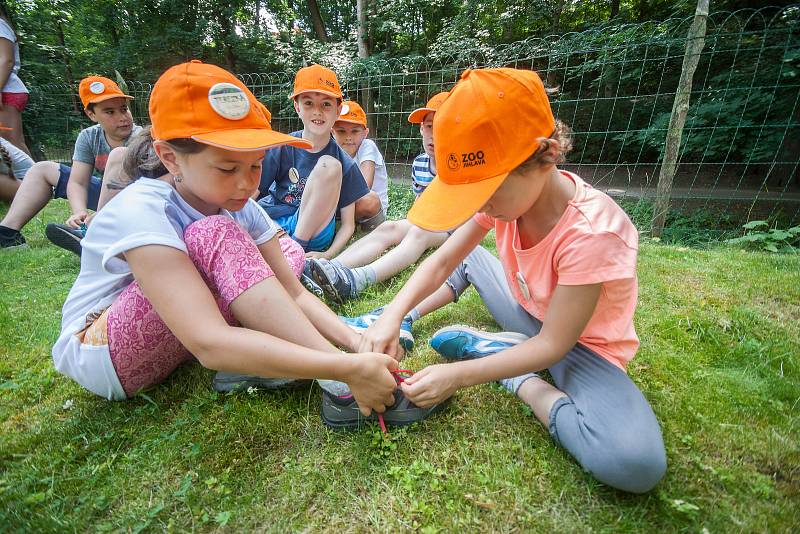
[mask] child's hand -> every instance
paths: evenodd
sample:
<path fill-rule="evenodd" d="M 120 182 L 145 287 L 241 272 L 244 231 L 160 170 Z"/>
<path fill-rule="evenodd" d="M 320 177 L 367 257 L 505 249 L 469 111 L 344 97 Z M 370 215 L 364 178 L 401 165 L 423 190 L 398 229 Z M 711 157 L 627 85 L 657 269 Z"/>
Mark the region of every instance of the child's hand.
<path fill-rule="evenodd" d="M 420 407 L 425 408 L 441 403 L 452 396 L 460 386 L 457 379 L 456 364 L 438 364 L 426 367 L 405 380 L 401 385 L 403 392 L 409 400 Z"/>
<path fill-rule="evenodd" d="M 71 215 L 64 223 L 74 229 L 80 228 L 81 224 L 84 224 L 88 216 L 88 211 L 82 210 Z"/>
<path fill-rule="evenodd" d="M 397 386 L 391 371 L 397 370 L 397 361 L 385 354 L 373 353 L 354 354 L 358 359 L 350 378 L 346 381 L 358 405 L 361 412 L 365 417 L 370 415 L 373 410 L 379 413 L 383 412 L 395 402 L 393 393 Z"/>
<path fill-rule="evenodd" d="M 360 345 L 358 349 L 359 352 L 371 352 L 371 351 L 383 353 L 393 357 L 398 361 L 403 358 L 403 351 L 399 344 L 400 323 L 394 324 L 388 319 L 382 316 L 366 330 L 362 332 Z"/>
<path fill-rule="evenodd" d="M 310 251 L 305 253 L 305 257 L 308 259 L 328 259 L 324 252 L 316 251 Z"/>

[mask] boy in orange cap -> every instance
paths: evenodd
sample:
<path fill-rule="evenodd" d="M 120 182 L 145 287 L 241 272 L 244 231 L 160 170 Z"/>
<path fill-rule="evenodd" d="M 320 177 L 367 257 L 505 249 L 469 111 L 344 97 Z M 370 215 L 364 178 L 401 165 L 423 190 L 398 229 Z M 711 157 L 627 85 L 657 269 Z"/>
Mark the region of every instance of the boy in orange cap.
<path fill-rule="evenodd" d="M 434 122 L 438 175 L 407 215 L 414 224 L 433 231 L 460 226 L 440 249 L 424 261 L 364 336 L 361 349 L 397 353 L 397 331 L 412 308 L 422 315 L 455 300 L 470 285 L 474 286 L 497 323 L 507 332 L 489 333 L 458 325 L 441 329 L 431 338 L 431 346 L 453 364 L 428 366 L 402 384 L 403 391 L 416 405 L 427 406 L 450 397 L 459 388 L 497 380 L 528 405 L 558 445 L 562 446 L 599 481 L 627 492 L 648 492 L 665 474 L 666 457 L 660 428 L 653 411 L 624 369 L 640 345 L 632 321 L 637 299 L 636 265 L 639 233 L 619 205 L 573 174 L 556 168 L 572 145 L 567 127 L 554 119 L 542 81 L 535 72 L 512 69 L 467 70 L 437 114 Z M 494 230 L 499 260 L 479 245 L 490 230 Z M 548 369 L 555 385 L 545 381 L 535 373 Z"/>
<path fill-rule="evenodd" d="M 333 136 L 337 143 L 358 164 L 367 185 L 371 190 L 369 194 L 357 200 L 355 206 L 355 217 L 363 231 L 371 231 L 384 221 L 388 208 L 388 174 L 383 156 L 374 141 L 367 138 L 369 131 L 366 114 L 361 106 L 356 101 L 345 101 L 342 105 L 342 111 L 333 128 Z"/>
<path fill-rule="evenodd" d="M 80 81 L 79 94 L 86 115 L 96 124 L 81 131 L 76 142 L 71 166 L 50 161 L 35 163 L 28 172 L 0 226 L 0 248 L 11 248 L 25 245 L 25 240 L 20 231 L 47 203 L 52 198 L 67 198 L 72 212 L 64 227 L 59 226 L 55 232 L 74 242 L 76 237 L 65 234 L 77 233 L 89 215 L 87 211 L 96 209 L 102 179 L 92 175 L 94 170 L 102 177 L 109 154 L 113 148 L 126 145 L 132 136 L 141 129 L 133 123 L 127 102 L 134 97 L 125 95 L 114 81 L 100 76 L 90 76 Z M 55 235 L 57 242 L 61 236 Z"/>
<path fill-rule="evenodd" d="M 374 231 L 356 242 L 331 261 L 320 259 L 311 260 L 310 270 L 314 280 L 332 300 L 340 302 L 357 297 L 365 288 L 388 279 L 416 262 L 426 250 L 440 246 L 448 237 L 447 232 L 431 232 L 418 227 L 405 220 L 385 221 Z M 432 180 L 436 170 L 433 134 L 433 122 L 436 111 L 447 98 L 448 92 L 441 92 L 431 97 L 424 107 L 415 110 L 407 117 L 410 123 L 419 124 L 424 152 L 416 157 L 412 165 L 412 190 L 418 198 Z M 354 327 L 360 328 L 373 321 L 380 310 L 374 310 L 358 318 L 348 319 Z M 412 337 L 409 326 L 407 336 Z M 391 248 L 390 253 L 380 256 Z"/>
<path fill-rule="evenodd" d="M 312 147 L 307 149 L 285 146 L 268 152 L 262 168 L 260 194 L 264 197 L 258 202 L 276 222 L 312 257 L 333 257 L 343 248 L 355 230 L 355 202 L 370 192 L 358 166 L 332 138 L 331 131 L 340 114 L 343 97 L 335 72 L 315 64 L 299 70 L 296 74 L 293 93 L 288 97 L 293 100 L 295 110 L 303 123 L 303 130 L 289 134 L 309 141 Z M 338 212 L 342 225 L 336 231 L 336 216 Z"/>

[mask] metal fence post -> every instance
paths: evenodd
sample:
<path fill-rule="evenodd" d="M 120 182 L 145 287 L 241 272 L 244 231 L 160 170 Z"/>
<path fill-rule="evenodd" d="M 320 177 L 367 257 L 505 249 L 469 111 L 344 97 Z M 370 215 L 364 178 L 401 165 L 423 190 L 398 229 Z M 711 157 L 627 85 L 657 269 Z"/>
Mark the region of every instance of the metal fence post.
<path fill-rule="evenodd" d="M 683 59 L 681 75 L 678 83 L 665 142 L 664 156 L 660 170 L 652 221 L 651 235 L 655 237 L 661 237 L 669 207 L 673 179 L 676 172 L 680 149 L 682 133 L 689 107 L 693 76 L 697 67 L 704 42 L 709 6 L 709 0 L 698 0 L 695 16 L 687 36 L 686 52 Z"/>

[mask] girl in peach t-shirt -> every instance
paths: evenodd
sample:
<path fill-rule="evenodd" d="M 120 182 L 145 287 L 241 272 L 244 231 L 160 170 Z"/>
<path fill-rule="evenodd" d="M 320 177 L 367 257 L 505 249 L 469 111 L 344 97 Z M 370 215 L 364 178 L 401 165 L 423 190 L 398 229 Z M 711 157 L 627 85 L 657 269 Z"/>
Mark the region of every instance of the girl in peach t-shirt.
<path fill-rule="evenodd" d="M 363 334 L 360 349 L 396 354 L 399 325 L 407 313 L 413 320 L 457 299 L 472 284 L 504 333 L 487 333 L 464 326 L 445 327 L 434 334 L 430 345 L 452 363 L 426 367 L 401 385 L 407 397 L 422 408 L 444 401 L 459 388 L 497 380 L 529 406 L 554 439 L 598 480 L 617 489 L 638 493 L 649 491 L 666 473 L 666 457 L 660 427 L 649 404 L 624 370 L 640 345 L 632 321 L 637 299 L 636 264 L 639 234 L 625 213 L 605 194 L 595 190 L 577 176 L 556 168 L 571 147 L 569 128 L 553 118 L 546 92 L 537 73 L 513 69 L 466 70 L 433 121 L 437 161 L 441 162 L 438 175 L 408 214 L 409 221 L 429 231 L 461 226 L 441 248 L 424 261 L 370 329 Z M 494 228 L 499 260 L 478 244 Z M 547 369 L 555 385 L 545 382 L 536 373 Z"/>

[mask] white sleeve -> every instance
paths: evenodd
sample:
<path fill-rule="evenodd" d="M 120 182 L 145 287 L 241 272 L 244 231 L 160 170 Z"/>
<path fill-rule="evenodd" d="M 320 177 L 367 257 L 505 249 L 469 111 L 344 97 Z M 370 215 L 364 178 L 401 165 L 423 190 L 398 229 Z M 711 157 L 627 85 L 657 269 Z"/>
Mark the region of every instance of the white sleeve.
<path fill-rule="evenodd" d="M 383 158 L 375 143 L 369 139 L 364 139 L 357 155 L 359 165 L 365 161 L 373 161 L 377 167 L 384 165 Z"/>
<path fill-rule="evenodd" d="M 247 203 L 243 209 L 237 212 L 234 218 L 249 234 L 257 245 L 264 244 L 277 234 L 277 226 L 263 209 L 253 199 L 249 199 Z"/>
<path fill-rule="evenodd" d="M 4 38 L 12 42 L 12 43 L 16 43 L 16 37 L 13 31 L 9 25 L 5 20 L 0 19 L 0 38 Z"/>

